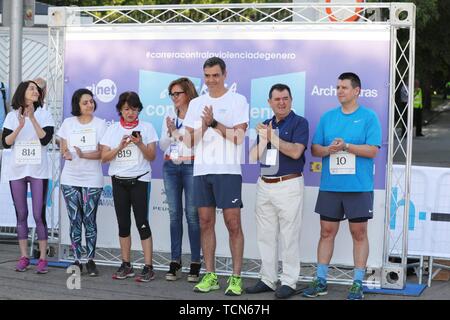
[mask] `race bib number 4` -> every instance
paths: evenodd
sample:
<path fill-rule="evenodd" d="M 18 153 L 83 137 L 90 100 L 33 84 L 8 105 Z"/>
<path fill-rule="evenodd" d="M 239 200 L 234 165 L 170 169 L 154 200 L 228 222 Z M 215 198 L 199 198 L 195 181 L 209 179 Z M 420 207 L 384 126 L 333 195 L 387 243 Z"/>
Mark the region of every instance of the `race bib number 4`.
<path fill-rule="evenodd" d="M 341 152 L 334 153 L 330 155 L 330 174 L 355 174 L 356 168 L 356 157 L 354 154 L 343 151 L 339 151 Z"/>
<path fill-rule="evenodd" d="M 69 138 L 69 142 L 71 147 L 75 146 L 81 149 L 81 151 L 93 151 L 97 150 L 96 133 L 94 129 L 92 128 L 85 128 L 87 129 L 77 130 L 72 132 Z"/>
<path fill-rule="evenodd" d="M 40 141 L 24 141 L 16 142 L 14 147 L 15 151 L 15 160 L 16 164 L 20 165 L 27 164 L 37 165 L 41 164 L 41 146 Z"/>
<path fill-rule="evenodd" d="M 118 153 L 115 160 L 116 160 L 116 164 L 120 166 L 133 166 L 138 164 L 138 154 L 139 150 L 135 144 L 131 143 L 127 147 L 120 151 Z"/>

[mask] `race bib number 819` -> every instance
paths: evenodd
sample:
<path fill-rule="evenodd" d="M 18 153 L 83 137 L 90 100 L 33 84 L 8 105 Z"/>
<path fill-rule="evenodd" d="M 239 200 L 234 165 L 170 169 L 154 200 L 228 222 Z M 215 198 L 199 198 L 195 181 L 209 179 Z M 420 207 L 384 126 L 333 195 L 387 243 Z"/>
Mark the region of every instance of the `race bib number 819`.
<path fill-rule="evenodd" d="M 122 150 L 119 151 L 115 158 L 117 165 L 122 166 L 133 166 L 138 164 L 138 154 L 139 150 L 135 144 L 129 144 L 127 147 Z"/>

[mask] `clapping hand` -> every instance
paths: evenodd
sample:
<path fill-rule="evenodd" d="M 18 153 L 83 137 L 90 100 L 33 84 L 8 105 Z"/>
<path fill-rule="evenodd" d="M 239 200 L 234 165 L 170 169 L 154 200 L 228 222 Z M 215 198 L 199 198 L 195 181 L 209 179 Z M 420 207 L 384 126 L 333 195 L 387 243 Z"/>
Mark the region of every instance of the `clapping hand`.
<path fill-rule="evenodd" d="M 258 134 L 261 140 L 266 142 L 271 141 L 273 128 L 272 127 L 272 121 L 270 121 L 268 125 L 261 123 L 258 124 L 256 128 Z"/>
<path fill-rule="evenodd" d="M 214 119 L 213 114 L 212 106 L 205 106 L 202 117 L 201 117 L 205 126 L 208 127 L 211 125 Z"/>
<path fill-rule="evenodd" d="M 25 117 L 23 113 L 24 113 L 23 111 L 23 107 L 20 107 L 19 109 L 18 118 L 19 124 L 19 128 L 22 129 L 24 127 L 25 123 Z"/>
<path fill-rule="evenodd" d="M 177 130 L 175 125 L 174 120 L 169 117 L 166 118 L 166 123 L 168 130 L 169 135 L 172 135 L 173 131 Z"/>
<path fill-rule="evenodd" d="M 33 120 L 35 115 L 34 113 L 35 113 L 34 105 L 30 105 L 32 106 L 27 106 L 24 110 L 24 114 L 26 117 L 27 115 L 30 120 Z"/>

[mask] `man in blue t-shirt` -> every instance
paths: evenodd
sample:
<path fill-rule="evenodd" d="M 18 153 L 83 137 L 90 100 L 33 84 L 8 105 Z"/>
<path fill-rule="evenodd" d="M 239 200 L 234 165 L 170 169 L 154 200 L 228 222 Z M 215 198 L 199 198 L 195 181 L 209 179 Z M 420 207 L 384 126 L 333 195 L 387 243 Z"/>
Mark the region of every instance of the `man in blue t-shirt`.
<path fill-rule="evenodd" d="M 274 291 L 277 298 L 288 298 L 296 293 L 296 285 L 300 270 L 299 244 L 300 240 L 300 229 L 302 217 L 304 183 L 302 174 L 305 161 L 304 153 L 308 144 L 309 134 L 308 121 L 304 118 L 297 115 L 291 110 L 292 104 L 292 96 L 289 86 L 282 84 L 275 84 L 269 91 L 269 103 L 274 113 L 273 117 L 257 125 L 258 136 L 256 145 L 251 149 L 250 156 L 252 160 L 260 159 L 261 167 L 261 176 L 257 181 L 256 211 L 257 242 L 261 258 L 260 280 L 252 287 L 246 289 L 246 293 L 258 293 L 270 291 Z M 278 275 L 278 239 L 282 245 L 281 259 L 283 264 L 283 270 L 280 278 L 281 284 L 277 289 Z"/>
<path fill-rule="evenodd" d="M 312 141 L 312 155 L 316 157 L 322 157 L 322 172 L 319 193 L 315 209 L 320 216 L 321 231 L 318 247 L 318 255 L 317 276 L 308 289 L 302 294 L 307 297 L 314 297 L 327 294 L 327 286 L 326 281 L 328 270 L 328 266 L 332 257 L 335 237 L 338 231 L 340 221 L 348 219 L 353 242 L 354 270 L 354 281 L 347 298 L 351 300 L 359 300 L 363 298 L 362 286 L 369 250 L 369 246 L 367 234 L 367 223 L 373 216 L 374 160 L 381 145 L 381 129 L 379 121 L 374 111 L 358 104 L 358 99 L 361 89 L 361 81 L 356 74 L 348 72 L 340 75 L 338 79 L 337 94 L 340 106 L 325 113 L 321 118 Z"/>

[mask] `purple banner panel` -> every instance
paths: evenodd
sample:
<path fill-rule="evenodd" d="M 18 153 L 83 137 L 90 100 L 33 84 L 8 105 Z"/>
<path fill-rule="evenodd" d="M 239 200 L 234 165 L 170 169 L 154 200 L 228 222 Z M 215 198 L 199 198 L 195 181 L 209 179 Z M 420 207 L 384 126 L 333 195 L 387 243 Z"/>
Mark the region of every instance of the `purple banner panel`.
<path fill-rule="evenodd" d="M 66 42 L 65 66 L 64 117 L 70 116 L 70 101 L 72 93 L 79 88 L 86 87 L 93 90 L 98 106 L 96 115 L 109 121 L 118 121 L 115 105 L 121 92 L 132 90 L 139 93 L 145 107 L 139 119 L 151 122 L 160 134 L 162 119 L 166 110 L 172 106 L 167 93 L 167 87 L 170 81 L 181 76 L 188 76 L 193 80 L 199 93 L 204 93 L 202 65 L 208 57 L 219 54 L 227 63 L 227 75 L 226 84 L 230 90 L 234 90 L 246 96 L 250 106 L 250 129 L 246 149 L 250 148 L 255 135 L 253 130 L 257 123 L 272 115 L 267 99 L 270 86 L 278 82 L 285 83 L 291 86 L 295 112 L 309 120 L 311 140 L 322 113 L 338 105 L 335 88 L 339 74 L 349 71 L 357 73 L 363 82 L 360 103 L 376 112 L 382 125 L 382 147 L 375 161 L 376 170 L 375 189 L 384 189 L 387 157 L 389 89 L 389 41 L 333 40 L 256 40 L 192 39 L 160 40 L 70 40 Z M 305 186 L 319 186 L 320 174 L 313 169 L 320 159 L 312 157 L 309 144 L 306 153 Z M 259 174 L 259 165 L 246 163 L 243 166 L 243 180 L 247 183 L 255 183 Z M 154 178 L 162 179 L 162 156 L 160 152 L 152 165 Z"/>

